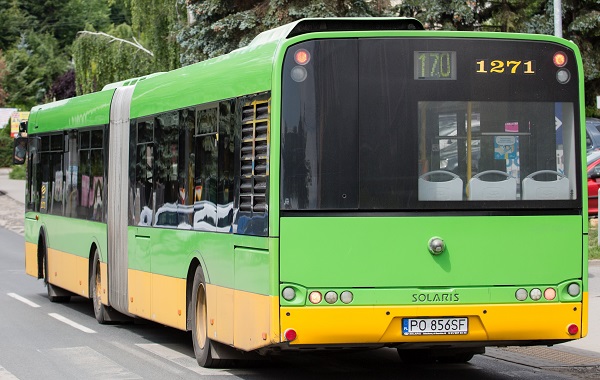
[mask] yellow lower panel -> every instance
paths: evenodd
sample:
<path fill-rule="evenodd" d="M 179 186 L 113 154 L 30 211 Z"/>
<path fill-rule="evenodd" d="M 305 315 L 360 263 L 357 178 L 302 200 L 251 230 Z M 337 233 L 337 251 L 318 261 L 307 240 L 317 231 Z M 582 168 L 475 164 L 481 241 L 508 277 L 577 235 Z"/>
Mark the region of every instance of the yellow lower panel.
<path fill-rule="evenodd" d="M 151 274 L 151 285 L 152 289 L 150 307 L 151 305 L 151 319 L 160 323 L 183 330 L 186 330 L 186 280 L 157 274 Z"/>
<path fill-rule="evenodd" d="M 280 314 L 282 335 L 287 328 L 293 328 L 297 333 L 297 339 L 290 344 L 336 344 L 369 343 L 472 341 L 554 340 L 573 339 L 581 337 L 567 335 L 567 325 L 574 323 L 582 330 L 582 303 L 561 304 L 489 305 L 409 307 L 281 307 Z M 463 335 L 402 336 L 402 317 L 445 317 L 469 317 L 469 334 Z"/>
<path fill-rule="evenodd" d="M 209 284 L 206 284 L 207 312 L 207 333 L 210 338 L 217 341 L 230 345 L 234 345 L 234 290 Z"/>
<path fill-rule="evenodd" d="M 108 283 L 108 278 L 107 263 L 104 263 L 100 262 L 100 274 L 101 280 L 100 299 L 102 304 L 108 305 L 108 293 L 107 289 Z"/>
<path fill-rule="evenodd" d="M 25 266 L 26 274 L 38 278 L 38 260 L 37 255 L 38 245 L 33 243 L 25 242 Z"/>
<path fill-rule="evenodd" d="M 231 289 L 213 285 L 207 283 L 207 332 L 210 339 L 248 351 L 280 342 L 279 337 L 279 323 L 278 319 L 279 305 L 279 298 L 275 297 Z"/>
<path fill-rule="evenodd" d="M 151 299 L 150 295 L 152 279 L 152 273 L 129 269 L 128 272 L 128 294 L 129 298 L 128 311 L 132 314 L 147 319 L 151 319 Z"/>
<path fill-rule="evenodd" d="M 279 298 L 275 297 L 240 291 L 234 291 L 234 298 L 235 302 L 234 309 L 234 344 L 237 348 L 248 351 L 279 342 L 279 335 L 277 331 L 278 325 L 277 314 Z"/>
<path fill-rule="evenodd" d="M 589 297 L 588 292 L 583 292 L 582 316 L 582 320 L 581 335 L 582 338 L 588 335 L 588 298 Z"/>
<path fill-rule="evenodd" d="M 82 296 L 89 297 L 88 259 L 79 256 L 48 248 L 48 281 L 52 284 Z"/>

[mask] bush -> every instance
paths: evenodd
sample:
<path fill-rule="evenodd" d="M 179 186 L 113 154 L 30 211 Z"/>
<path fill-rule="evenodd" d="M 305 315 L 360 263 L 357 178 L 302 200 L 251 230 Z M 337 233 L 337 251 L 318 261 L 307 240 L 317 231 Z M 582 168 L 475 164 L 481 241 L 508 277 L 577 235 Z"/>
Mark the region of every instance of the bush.
<path fill-rule="evenodd" d="M 26 166 L 24 165 L 14 165 L 16 166 L 12 166 L 12 170 L 9 174 L 9 178 L 11 179 L 20 180 L 25 180 L 26 178 Z"/>
<path fill-rule="evenodd" d="M 10 133 L 8 136 L 0 130 L 0 167 L 9 167 L 12 163 L 14 144 L 13 140 L 10 136 Z"/>

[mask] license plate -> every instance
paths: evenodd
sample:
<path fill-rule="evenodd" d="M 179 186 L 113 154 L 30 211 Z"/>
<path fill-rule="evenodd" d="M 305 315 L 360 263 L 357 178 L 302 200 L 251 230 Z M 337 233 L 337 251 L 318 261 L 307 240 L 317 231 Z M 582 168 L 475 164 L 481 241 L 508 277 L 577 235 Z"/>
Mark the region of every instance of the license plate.
<path fill-rule="evenodd" d="M 405 318 L 401 321 L 403 322 L 402 335 L 463 335 L 468 333 L 468 318 Z"/>

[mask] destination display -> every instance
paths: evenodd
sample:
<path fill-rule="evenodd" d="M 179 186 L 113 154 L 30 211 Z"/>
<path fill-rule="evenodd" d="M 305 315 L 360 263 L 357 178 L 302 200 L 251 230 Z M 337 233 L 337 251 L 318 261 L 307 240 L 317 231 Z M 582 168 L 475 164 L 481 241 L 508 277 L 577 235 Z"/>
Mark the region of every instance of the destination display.
<path fill-rule="evenodd" d="M 414 54 L 414 79 L 421 80 L 456 80 L 456 51 L 416 51 Z"/>

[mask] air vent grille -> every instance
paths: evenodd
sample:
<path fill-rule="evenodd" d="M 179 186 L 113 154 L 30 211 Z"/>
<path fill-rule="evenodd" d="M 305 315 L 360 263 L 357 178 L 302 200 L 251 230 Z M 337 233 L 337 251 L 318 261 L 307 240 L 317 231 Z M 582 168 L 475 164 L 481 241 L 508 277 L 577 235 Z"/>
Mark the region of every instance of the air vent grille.
<path fill-rule="evenodd" d="M 261 100 L 259 101 L 254 101 L 245 105 L 242 110 L 242 132 L 241 157 L 240 211 L 253 212 L 257 212 L 262 213 L 267 211 L 267 182 L 269 171 L 269 150 L 270 128 L 269 120 L 270 108 L 270 104 L 269 100 Z"/>

